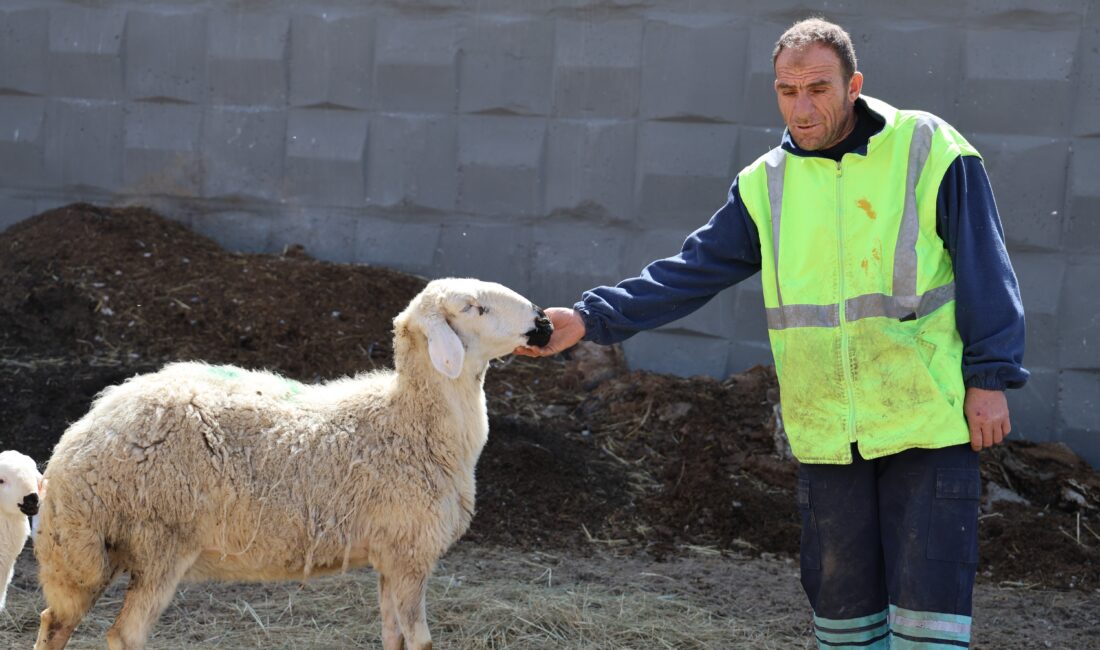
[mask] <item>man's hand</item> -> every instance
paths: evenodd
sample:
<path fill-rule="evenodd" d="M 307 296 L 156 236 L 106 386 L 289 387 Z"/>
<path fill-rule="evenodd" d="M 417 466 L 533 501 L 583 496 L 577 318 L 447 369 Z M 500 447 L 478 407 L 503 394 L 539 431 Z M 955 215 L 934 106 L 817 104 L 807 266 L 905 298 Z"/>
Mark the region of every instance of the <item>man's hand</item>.
<path fill-rule="evenodd" d="M 966 389 L 964 405 L 964 413 L 969 426 L 972 450 L 978 451 L 1000 443 L 1011 431 L 1008 405 L 1004 392 L 997 390 L 988 390 L 972 387 Z"/>
<path fill-rule="evenodd" d="M 586 330 L 583 320 L 579 314 L 572 309 L 566 308 L 546 308 L 545 313 L 553 325 L 554 330 L 548 343 L 544 347 L 526 346 L 521 346 L 514 349 L 514 354 L 535 357 L 541 357 L 554 355 L 571 347 L 584 337 Z"/>

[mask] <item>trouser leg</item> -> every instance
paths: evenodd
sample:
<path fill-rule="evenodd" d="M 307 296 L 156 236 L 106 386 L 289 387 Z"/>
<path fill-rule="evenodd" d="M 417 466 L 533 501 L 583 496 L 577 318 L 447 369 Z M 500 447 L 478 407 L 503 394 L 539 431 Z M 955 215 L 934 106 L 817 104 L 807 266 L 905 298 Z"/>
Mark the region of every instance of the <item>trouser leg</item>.
<path fill-rule="evenodd" d="M 980 492 L 979 457 L 967 444 L 934 450 L 913 449 L 879 460 L 879 517 L 890 612 L 891 648 L 951 649 L 969 646 L 972 608 L 972 595 L 978 559 L 977 531 Z"/>
<path fill-rule="evenodd" d="M 857 456 L 851 465 L 828 465 L 802 464 L 799 471 L 798 498 L 802 520 L 801 561 L 802 583 L 814 612 L 815 635 L 820 648 L 855 648 L 876 650 L 889 647 L 888 606 L 882 551 L 879 536 L 879 514 L 875 465 Z"/>

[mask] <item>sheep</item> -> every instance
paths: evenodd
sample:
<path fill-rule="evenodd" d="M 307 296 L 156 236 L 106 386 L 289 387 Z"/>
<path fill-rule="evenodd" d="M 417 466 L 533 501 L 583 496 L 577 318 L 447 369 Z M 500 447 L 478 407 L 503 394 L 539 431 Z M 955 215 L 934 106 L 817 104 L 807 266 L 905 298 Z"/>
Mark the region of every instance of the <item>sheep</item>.
<path fill-rule="evenodd" d="M 47 608 L 42 612 L 36 650 L 63 649 L 80 619 L 117 575 L 129 571 L 130 580 L 121 611 L 106 636 L 110 650 L 139 649 L 181 580 L 265 581 L 306 578 L 370 565 L 377 571 L 384 650 L 430 650 L 432 645 L 425 614 L 425 585 L 439 557 L 467 530 L 474 512 L 474 467 L 489 434 L 483 382 L 488 363 L 522 345 L 545 345 L 553 328 L 543 312 L 526 299 L 499 284 L 454 278 L 431 281 L 394 320 L 394 368 L 318 385 L 304 385 L 269 373 L 195 363 L 176 363 L 103 391 L 85 416 L 70 427 L 58 443 L 44 473 L 49 485 L 35 548 Z"/>
<path fill-rule="evenodd" d="M 0 573 L 4 578 L 3 589 L 0 593 L 0 610 L 4 609 L 6 602 L 6 592 L 13 576 L 15 563 L 31 531 L 28 518 L 37 514 L 39 507 L 39 495 L 42 477 L 33 459 L 17 451 L 7 450 L 0 453 Z"/>

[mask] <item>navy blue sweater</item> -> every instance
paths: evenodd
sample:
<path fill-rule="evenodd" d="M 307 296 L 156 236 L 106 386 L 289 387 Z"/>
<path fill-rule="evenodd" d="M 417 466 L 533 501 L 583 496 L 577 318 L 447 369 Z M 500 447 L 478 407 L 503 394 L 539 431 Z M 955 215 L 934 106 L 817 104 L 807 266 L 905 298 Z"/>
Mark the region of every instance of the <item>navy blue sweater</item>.
<path fill-rule="evenodd" d="M 956 322 L 964 347 L 962 372 L 966 386 L 1000 390 L 1024 386 L 1029 374 L 1022 366 L 1025 337 L 1023 310 L 1018 285 L 1005 248 L 1003 232 L 990 184 L 980 157 L 959 156 L 944 174 L 937 197 L 937 231 L 953 261 L 955 276 Z M 613 287 L 603 286 L 586 291 L 574 308 L 581 314 L 586 326 L 585 339 L 604 344 L 622 341 L 640 331 L 655 328 L 687 315 L 704 305 L 718 292 L 757 273 L 761 265 L 759 238 L 756 225 L 743 205 L 735 179 L 725 205 L 703 226 L 690 234 L 678 255 L 649 263 L 637 277 L 626 279 Z M 836 146 L 823 151 L 801 151 L 785 131 L 781 146 L 793 155 L 818 156 L 838 160 L 847 153 L 866 155 L 868 139 L 882 128 L 884 120 L 857 99 L 857 123 L 852 133 Z"/>

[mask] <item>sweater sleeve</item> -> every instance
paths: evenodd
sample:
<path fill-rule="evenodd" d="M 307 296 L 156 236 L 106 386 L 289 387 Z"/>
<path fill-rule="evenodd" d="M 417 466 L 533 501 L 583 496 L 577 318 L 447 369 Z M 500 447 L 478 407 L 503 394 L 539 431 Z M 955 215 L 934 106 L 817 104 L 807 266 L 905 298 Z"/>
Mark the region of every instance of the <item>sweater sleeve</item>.
<path fill-rule="evenodd" d="M 964 346 L 962 368 L 965 386 L 994 390 L 1023 387 L 1029 375 L 1022 365 L 1025 342 L 1025 322 L 1018 283 L 1006 250 L 1002 226 L 987 174 L 980 158 L 973 156 L 960 156 L 952 164 L 942 179 L 937 201 L 937 230 L 951 257 L 954 266 L 956 303 L 956 324 Z"/>
<path fill-rule="evenodd" d="M 677 255 L 651 262 L 635 277 L 624 280 L 614 286 L 600 286 L 585 292 L 574 307 L 583 318 L 586 328 L 585 339 L 603 344 L 610 344 L 624 340 L 640 331 L 655 328 L 687 315 L 701 307 L 720 291 L 751 276 L 760 269 L 760 246 L 756 226 L 742 204 L 736 180 L 730 190 L 726 204 L 712 216 L 709 222 L 689 235 Z"/>

